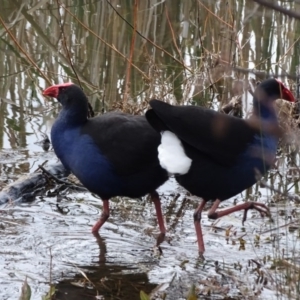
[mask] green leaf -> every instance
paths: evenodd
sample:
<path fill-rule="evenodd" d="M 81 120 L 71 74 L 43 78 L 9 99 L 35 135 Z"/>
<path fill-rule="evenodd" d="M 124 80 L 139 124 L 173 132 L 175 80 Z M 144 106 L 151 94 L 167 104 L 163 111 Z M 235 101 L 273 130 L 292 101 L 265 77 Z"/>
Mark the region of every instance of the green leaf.
<path fill-rule="evenodd" d="M 196 289 L 194 284 L 192 284 L 192 285 L 189 292 L 187 299 L 188 300 L 197 300 Z"/>
<path fill-rule="evenodd" d="M 45 296 L 42 296 L 42 300 L 51 300 L 54 295 L 56 291 L 56 290 L 55 286 L 51 285 L 50 284 L 50 288 L 48 292 Z"/>
<path fill-rule="evenodd" d="M 150 300 L 149 296 L 143 291 L 141 289 L 140 294 L 140 299 L 143 300 Z"/>
<path fill-rule="evenodd" d="M 22 286 L 20 298 L 19 296 L 19 300 L 30 300 L 31 296 L 31 289 L 28 283 L 27 282 L 27 277 L 26 275 L 24 282 Z"/>

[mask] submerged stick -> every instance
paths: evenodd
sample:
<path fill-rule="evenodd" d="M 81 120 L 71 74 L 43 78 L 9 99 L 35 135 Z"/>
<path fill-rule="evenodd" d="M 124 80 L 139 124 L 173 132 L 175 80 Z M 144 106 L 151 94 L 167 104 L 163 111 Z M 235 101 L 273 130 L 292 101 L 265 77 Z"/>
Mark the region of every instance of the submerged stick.
<path fill-rule="evenodd" d="M 23 176 L 16 181 L 10 184 L 6 187 L 0 192 L 0 205 L 4 204 L 8 202 L 23 202 L 32 201 L 38 192 L 42 190 L 47 183 L 48 177 L 42 172 L 35 172 L 37 173 L 32 173 L 28 175 Z M 45 168 L 49 173 L 59 178 L 62 178 L 68 176 L 70 172 L 65 169 L 61 163 L 57 163 L 49 166 Z"/>

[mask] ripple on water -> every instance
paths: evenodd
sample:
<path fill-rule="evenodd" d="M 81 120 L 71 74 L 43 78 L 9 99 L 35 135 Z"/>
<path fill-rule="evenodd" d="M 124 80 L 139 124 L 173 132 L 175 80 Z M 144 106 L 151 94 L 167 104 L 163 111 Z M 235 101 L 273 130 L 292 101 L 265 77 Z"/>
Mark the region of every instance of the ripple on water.
<path fill-rule="evenodd" d="M 50 269 L 52 282 L 57 284 L 60 293 L 58 299 L 75 294 L 82 296 L 86 293 L 104 295 L 121 293 L 123 299 L 139 299 L 138 292 L 142 289 L 149 293 L 158 285 L 162 290 L 167 289 L 168 300 L 177 295 L 184 295 L 192 283 L 203 293 L 211 286 L 215 290 L 216 298 L 225 293 L 237 298 L 247 294 L 267 295 L 269 299 L 275 299 L 275 286 L 278 275 L 271 273 L 271 266 L 282 248 L 289 250 L 289 256 L 299 257 L 299 242 L 297 230 L 289 234 L 286 224 L 291 221 L 279 215 L 272 224 L 266 219 L 262 220 L 256 212 L 251 212 L 244 228 L 241 224 L 242 213 L 236 213 L 213 222 L 208 220 L 206 212 L 203 213 L 202 223 L 206 250 L 204 263 L 198 259 L 196 238 L 193 225 L 193 208 L 197 205 L 198 199 L 187 195 L 181 190 L 178 198 L 174 193 L 174 182 L 170 181 L 167 186 L 173 185 L 170 193 L 164 185 L 164 196 L 162 202 L 168 229 L 166 241 L 161 245 L 163 256 L 157 256 L 152 250 L 158 230 L 153 204 L 149 201 L 141 200 L 114 199 L 111 203 L 111 217 L 101 230 L 101 237 L 96 238 L 89 232 L 97 219 L 101 210 L 101 201 L 88 193 L 71 194 L 57 204 L 56 198 L 40 197 L 33 202 L 15 206 L 6 205 L 0 212 L 0 236 L 1 240 L 0 259 L 0 299 L 18 299 L 23 281 L 26 275 L 33 292 L 33 299 L 39 299 L 49 291 Z M 252 260 L 260 263 L 268 282 L 266 286 L 256 283 L 259 278 L 256 264 Z M 87 292 L 82 286 L 83 272 L 95 286 Z M 283 207 L 278 206 L 271 208 L 274 215 Z M 225 208 L 232 205 L 232 201 L 227 201 L 222 204 Z"/>

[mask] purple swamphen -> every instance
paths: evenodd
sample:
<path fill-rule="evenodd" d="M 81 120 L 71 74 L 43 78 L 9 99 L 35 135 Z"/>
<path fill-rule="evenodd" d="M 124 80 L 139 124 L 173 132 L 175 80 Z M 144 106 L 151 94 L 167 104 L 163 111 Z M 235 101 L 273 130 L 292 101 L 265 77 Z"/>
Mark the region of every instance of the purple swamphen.
<path fill-rule="evenodd" d="M 221 211 L 217 211 L 220 202 L 234 196 L 256 183 L 259 176 L 265 174 L 272 166 L 275 159 L 278 141 L 279 129 L 276 112 L 274 108 L 274 101 L 279 98 L 294 102 L 294 96 L 281 82 L 274 79 L 267 79 L 256 88 L 253 101 L 253 115 L 248 119 L 244 120 L 208 109 L 196 106 L 173 106 L 158 100 L 150 100 L 151 109 L 146 112 L 147 120 L 156 130 L 162 134 L 161 143 L 159 147 L 159 159 L 162 167 L 175 176 L 177 182 L 193 194 L 203 199 L 194 214 L 194 223 L 197 236 L 199 253 L 203 254 L 205 250 L 200 222 L 202 210 L 209 199 L 214 201 L 212 208 L 208 211 L 208 218 L 215 219 L 240 210 L 244 210 L 243 223 L 246 219 L 248 209 L 255 209 L 263 215 L 270 215 L 268 207 L 262 203 L 252 202 L 247 202 Z"/>
<path fill-rule="evenodd" d="M 167 171 L 160 166 L 157 149 L 160 143 L 160 135 L 150 125 L 144 116 L 137 116 L 116 112 L 107 113 L 93 118 L 88 118 L 88 99 L 80 87 L 72 83 L 65 83 L 51 86 L 43 91 L 43 95 L 55 98 L 60 102 L 62 108 L 51 130 L 51 138 L 54 150 L 64 167 L 72 172 L 88 190 L 100 196 L 103 202 L 103 211 L 99 220 L 92 228 L 92 232 L 97 233 L 109 216 L 109 198 L 116 196 L 125 196 L 133 198 L 140 197 L 149 193 L 155 205 L 159 227 L 162 237 L 166 231 L 162 215 L 160 201 L 156 189 L 168 179 Z"/>

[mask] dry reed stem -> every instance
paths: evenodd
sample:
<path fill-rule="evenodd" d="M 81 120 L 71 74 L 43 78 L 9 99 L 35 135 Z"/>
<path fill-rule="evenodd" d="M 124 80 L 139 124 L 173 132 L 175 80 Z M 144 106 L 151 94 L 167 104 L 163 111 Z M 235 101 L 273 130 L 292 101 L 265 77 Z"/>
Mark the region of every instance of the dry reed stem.
<path fill-rule="evenodd" d="M 285 54 L 281 56 L 277 62 L 278 63 L 285 57 L 286 57 L 289 52 L 293 50 L 294 50 L 294 48 L 297 42 L 298 43 L 300 41 L 300 37 L 296 39 L 287 50 Z"/>
<path fill-rule="evenodd" d="M 128 58 L 122 53 L 113 45 L 111 45 L 108 43 L 98 35 L 91 29 L 87 26 L 81 21 L 65 6 L 60 2 L 59 2 L 62 7 L 84 28 L 88 31 L 94 36 L 102 42 L 107 46 L 113 50 L 117 53 L 128 62 L 130 62 Z M 132 66 L 144 76 L 146 80 L 150 81 L 150 78 L 140 69 L 135 65 L 133 63 Z"/>
<path fill-rule="evenodd" d="M 0 15 L 0 22 L 5 29 L 8 34 L 9 35 L 16 45 L 20 50 L 26 57 L 33 67 L 37 70 L 38 70 L 41 75 L 45 80 L 48 84 L 51 84 L 51 82 L 50 80 L 38 66 L 31 58 L 28 53 L 27 53 L 16 39 L 15 36 L 14 36 L 6 25 L 4 21 Z"/>
<path fill-rule="evenodd" d="M 253 0 L 253 1 L 269 8 L 271 8 L 282 13 L 287 16 L 295 18 L 300 20 L 300 14 L 296 12 L 289 9 L 287 9 L 275 3 L 275 1 L 257 0 Z"/>
<path fill-rule="evenodd" d="M 127 102 L 129 86 L 130 82 L 131 69 L 132 61 L 134 50 L 136 37 L 137 23 L 138 1 L 139 2 L 138 0 L 135 0 L 134 5 L 134 25 L 131 42 L 129 60 L 127 64 L 125 80 L 125 89 L 124 93 L 123 106 L 126 106 Z"/>
<path fill-rule="evenodd" d="M 173 59 L 185 69 L 189 71 L 189 72 L 193 74 L 194 73 L 193 70 L 186 66 L 180 61 L 176 58 L 170 53 L 166 50 L 156 44 L 148 38 L 140 33 L 141 32 L 137 31 L 136 32 L 140 37 L 144 39 L 148 42 L 153 46 L 164 53 L 169 56 Z M 110 2 L 107 0 L 107 2 L 112 8 L 119 17 L 123 20 L 132 28 L 135 28 L 124 18 L 123 18 Z"/>
<path fill-rule="evenodd" d="M 62 39 L 63 45 L 65 49 L 69 63 L 77 79 L 77 81 L 81 88 L 82 88 L 81 82 L 76 71 L 76 70 L 72 61 L 70 52 L 68 48 L 65 34 L 64 29 L 62 22 L 62 20 L 60 12 L 60 5 L 59 0 L 57 0 L 57 5 L 58 5 L 57 9 L 59 18 L 58 17 L 58 21 L 62 36 Z"/>
<path fill-rule="evenodd" d="M 233 26 L 229 24 L 223 20 L 218 16 L 215 14 L 206 6 L 199 0 L 198 1 L 198 3 L 203 7 L 212 15 L 215 17 L 224 24 L 230 28 L 233 29 Z"/>
<path fill-rule="evenodd" d="M 173 28 L 171 22 L 169 18 L 168 12 L 167 5 L 165 5 L 165 12 L 169 27 L 171 31 L 173 42 L 176 49 L 183 64 L 183 60 L 181 52 L 177 44 Z"/>

